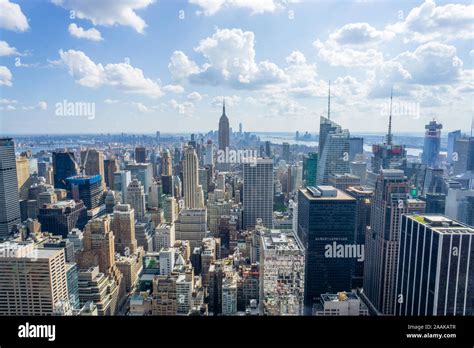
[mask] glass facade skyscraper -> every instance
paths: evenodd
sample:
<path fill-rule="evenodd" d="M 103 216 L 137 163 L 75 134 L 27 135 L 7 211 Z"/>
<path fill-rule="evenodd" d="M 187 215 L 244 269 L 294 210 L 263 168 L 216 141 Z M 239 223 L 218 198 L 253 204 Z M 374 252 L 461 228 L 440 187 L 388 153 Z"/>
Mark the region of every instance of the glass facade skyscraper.
<path fill-rule="evenodd" d="M 329 293 L 335 293 L 352 288 L 352 276 L 356 260 L 355 255 L 337 255 L 335 250 L 332 254 L 327 253 L 332 249 L 345 249 L 350 246 L 352 250 L 355 245 L 356 211 L 356 199 L 341 191 L 329 186 L 301 188 L 298 193 L 298 224 L 297 235 L 305 250 L 305 272 L 304 311 L 306 315 L 311 315 L 314 304 L 319 303 L 320 294 Z"/>
<path fill-rule="evenodd" d="M 21 219 L 18 189 L 17 172 L 16 167 L 15 150 L 14 141 L 10 138 L 0 138 L 0 239 L 6 239 L 12 231 L 13 226 L 20 223 Z"/>
<path fill-rule="evenodd" d="M 395 314 L 415 316 L 424 315 L 450 315 L 474 315 L 474 284 L 472 280 L 474 276 L 474 228 L 460 223 L 442 215 L 403 215 L 401 224 L 400 248 L 398 266 L 397 289 L 397 302 L 395 306 Z"/>

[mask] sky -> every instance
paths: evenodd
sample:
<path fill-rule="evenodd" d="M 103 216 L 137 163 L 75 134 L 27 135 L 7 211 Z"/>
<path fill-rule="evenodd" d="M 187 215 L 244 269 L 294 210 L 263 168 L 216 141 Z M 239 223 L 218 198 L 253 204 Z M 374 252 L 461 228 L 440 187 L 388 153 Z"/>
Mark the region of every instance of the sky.
<path fill-rule="evenodd" d="M 474 6 L 471 2 L 407 1 L 184 0 L 180 1 L 162 0 L 0 0 L 0 134 L 118 133 L 203 132 L 217 129 L 224 98 L 231 127 L 236 130 L 241 122 L 245 131 L 318 132 L 319 115 L 327 115 L 329 82 L 331 93 L 330 118 L 353 132 L 386 132 L 392 94 L 393 132 L 423 132 L 425 124 L 434 118 L 443 124 L 443 133 L 458 129 L 470 132 L 474 108 Z"/>

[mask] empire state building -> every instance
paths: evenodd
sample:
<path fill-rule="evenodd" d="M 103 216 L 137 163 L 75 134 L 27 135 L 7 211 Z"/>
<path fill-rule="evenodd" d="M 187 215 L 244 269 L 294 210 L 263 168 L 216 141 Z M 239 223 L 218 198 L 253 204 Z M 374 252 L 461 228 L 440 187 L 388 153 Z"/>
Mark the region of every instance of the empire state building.
<path fill-rule="evenodd" d="M 225 151 L 226 148 L 229 147 L 230 142 L 229 133 L 229 120 L 225 112 L 225 99 L 223 102 L 223 112 L 221 117 L 220 118 L 219 123 L 218 134 L 219 150 L 221 150 Z"/>

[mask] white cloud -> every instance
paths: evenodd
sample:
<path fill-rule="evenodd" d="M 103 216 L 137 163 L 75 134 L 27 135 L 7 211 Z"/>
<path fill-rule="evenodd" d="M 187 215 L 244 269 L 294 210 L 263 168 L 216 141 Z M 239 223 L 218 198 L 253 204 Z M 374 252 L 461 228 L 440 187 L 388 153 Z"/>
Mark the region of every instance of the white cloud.
<path fill-rule="evenodd" d="M 12 86 L 12 74 L 9 69 L 5 66 L 0 66 L 0 86 Z"/>
<path fill-rule="evenodd" d="M 195 74 L 199 72 L 199 68 L 195 62 L 191 60 L 181 51 L 174 51 L 170 59 L 170 64 L 169 62 L 168 67 L 172 75 L 175 80 L 180 80 L 189 76 Z"/>
<path fill-rule="evenodd" d="M 392 39 L 396 35 L 391 31 L 386 30 L 382 31 L 379 31 L 367 23 L 362 23 L 350 23 L 345 25 L 333 33 L 329 36 L 329 40 L 334 42 L 340 45 L 357 46 L 365 46 L 374 44 Z"/>
<path fill-rule="evenodd" d="M 14 47 L 9 46 L 9 44 L 5 41 L 0 41 L 0 56 L 1 56 L 20 55 L 16 48 Z"/>
<path fill-rule="evenodd" d="M 189 3 L 194 4 L 200 7 L 202 11 L 198 11 L 198 14 L 204 13 L 204 15 L 209 16 L 213 15 L 225 8 L 243 8 L 251 10 L 251 14 L 260 14 L 266 12 L 273 12 L 279 9 L 284 8 L 289 1 L 281 0 L 189 0 Z"/>
<path fill-rule="evenodd" d="M 174 93 L 179 94 L 184 92 L 184 88 L 180 85 L 176 85 L 170 84 L 171 85 L 167 85 L 162 88 L 164 92 L 170 93 Z"/>
<path fill-rule="evenodd" d="M 195 91 L 189 94 L 188 93 L 187 99 L 188 99 L 193 102 L 198 102 L 202 100 L 203 98 L 203 96 L 199 93 Z"/>
<path fill-rule="evenodd" d="M 108 64 L 104 65 L 95 63 L 86 55 L 81 51 L 70 50 L 65 52 L 61 49 L 59 52 L 60 58 L 59 62 L 68 67 L 70 75 L 75 79 L 78 84 L 87 87 L 96 88 L 105 85 L 114 87 L 119 90 L 129 93 L 145 95 L 154 98 L 162 96 L 163 93 L 158 83 L 150 79 L 145 77 L 142 70 L 125 63 Z"/>
<path fill-rule="evenodd" d="M 11 104 L 16 104 L 17 102 L 17 100 L 13 100 L 2 98 L 4 99 L 0 99 L 0 105 Z"/>
<path fill-rule="evenodd" d="M 325 81 L 317 81 L 317 69 L 316 64 L 308 64 L 306 58 L 303 53 L 299 51 L 294 51 L 285 59 L 288 65 L 284 70 L 285 74 L 287 77 L 287 86 L 284 87 L 289 93 L 297 97 L 320 96 L 325 93 Z"/>
<path fill-rule="evenodd" d="M 211 105 L 215 107 L 222 107 L 223 103 L 224 99 L 225 100 L 226 106 L 233 107 L 237 106 L 241 100 L 241 97 L 237 95 L 232 95 L 228 96 L 218 96 L 214 97 L 211 101 Z"/>
<path fill-rule="evenodd" d="M 110 99 L 108 98 L 104 100 L 104 103 L 109 104 L 116 104 L 120 102 L 120 100 L 116 99 Z"/>
<path fill-rule="evenodd" d="M 428 42 L 433 40 L 450 41 L 448 40 L 461 39 L 468 40 L 474 38 L 474 5 L 470 4 L 466 5 L 462 4 L 447 4 L 443 6 L 437 6 L 435 2 L 431 0 L 427 0 L 421 5 L 412 9 L 403 21 L 387 26 L 387 29 L 404 36 L 406 41 Z"/>
<path fill-rule="evenodd" d="M 169 106 L 180 114 L 190 116 L 194 113 L 194 104 L 191 102 L 186 102 L 180 103 L 175 100 L 176 99 L 171 99 L 169 102 Z"/>
<path fill-rule="evenodd" d="M 71 23 L 68 27 L 68 30 L 71 35 L 77 38 L 90 40 L 93 41 L 99 41 L 103 40 L 101 34 L 97 29 L 93 28 L 86 30 L 81 27 L 78 27 L 75 23 Z"/>
<path fill-rule="evenodd" d="M 387 30 L 379 31 L 367 23 L 362 23 L 350 23 L 345 25 L 329 35 L 328 39 L 324 42 L 319 39 L 313 42 L 313 46 L 316 48 L 319 58 L 333 66 L 356 67 L 367 67 L 380 64 L 383 60 L 383 54 L 375 48 L 380 44 L 391 40 L 395 35 L 393 31 Z"/>
<path fill-rule="evenodd" d="M 318 38 L 313 44 L 317 51 L 319 58 L 333 66 L 356 67 L 366 67 L 380 64 L 383 60 L 383 54 L 375 49 L 374 48 L 360 49 L 359 50 L 338 44 L 331 40 L 322 43 Z"/>
<path fill-rule="evenodd" d="M 240 29 L 216 29 L 216 31 L 212 36 L 200 41 L 195 51 L 202 54 L 208 61 L 199 68 L 196 63 L 190 60 L 183 52 L 179 51 L 174 52 L 170 60 L 169 68 L 174 78 L 188 78 L 191 82 L 205 84 L 216 85 L 228 85 L 235 88 L 244 88 L 253 89 L 262 87 L 268 84 L 283 82 L 285 78 L 284 73 L 277 65 L 267 60 L 259 62 L 255 62 L 255 48 L 254 50 L 255 38 L 254 33 L 249 31 L 244 32 Z"/>
<path fill-rule="evenodd" d="M 77 18 L 90 20 L 95 26 L 100 25 L 107 26 L 120 25 L 132 27 L 134 29 L 139 33 L 143 33 L 147 25 L 143 19 L 137 15 L 136 11 L 145 9 L 155 1 L 153 0 L 105 0 L 95 1 L 73 0 L 52 0 L 53 3 L 66 9 L 75 11 L 75 15 Z"/>
<path fill-rule="evenodd" d="M 0 0 L 0 28 L 16 31 L 23 32 L 29 29 L 28 21 L 26 17 L 23 13 L 20 6 L 16 3 L 12 3 L 8 0 Z"/>
<path fill-rule="evenodd" d="M 131 105 L 135 107 L 139 112 L 143 113 L 147 113 L 151 111 L 148 107 L 143 104 L 139 102 L 132 102 Z"/>
<path fill-rule="evenodd" d="M 41 111 L 47 110 L 48 105 L 47 102 L 43 101 L 41 101 L 36 104 L 37 105 L 26 106 L 22 106 L 21 109 L 25 111 L 38 110 L 43 110 Z"/>
<path fill-rule="evenodd" d="M 459 82 L 463 74 L 463 62 L 456 56 L 456 47 L 436 42 L 430 42 L 419 46 L 413 52 L 407 51 L 400 54 L 390 60 L 385 62 L 376 68 L 372 77 L 372 87 L 370 92 L 370 96 L 377 97 L 388 95 L 392 84 L 396 92 L 401 95 L 408 95 L 412 88 L 408 85 L 423 85 L 428 86 L 445 85 L 449 84 L 454 85 Z"/>
<path fill-rule="evenodd" d="M 42 110 L 46 110 L 48 106 L 47 104 L 48 103 L 44 101 L 40 101 L 38 104 L 38 108 Z"/>

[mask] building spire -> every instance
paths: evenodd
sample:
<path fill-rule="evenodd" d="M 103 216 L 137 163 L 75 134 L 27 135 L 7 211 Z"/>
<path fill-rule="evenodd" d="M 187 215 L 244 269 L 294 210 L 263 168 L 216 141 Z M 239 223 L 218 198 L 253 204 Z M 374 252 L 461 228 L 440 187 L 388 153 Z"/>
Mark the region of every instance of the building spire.
<path fill-rule="evenodd" d="M 331 95 L 330 90 L 331 82 L 329 79 L 328 95 L 328 120 L 330 120 L 330 101 Z"/>
<path fill-rule="evenodd" d="M 225 110 L 225 97 L 223 100 L 223 115 L 226 115 Z"/>
<path fill-rule="evenodd" d="M 390 105 L 389 118 L 388 133 L 386 137 L 386 141 L 388 145 L 391 145 L 392 143 L 392 107 L 393 91 L 393 87 L 391 88 L 390 101 Z"/>

